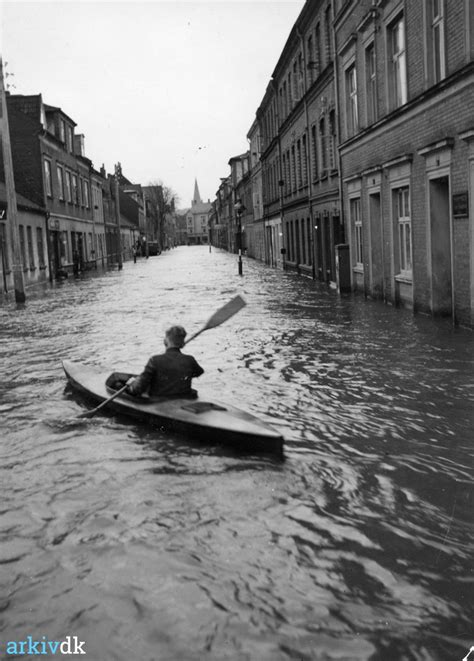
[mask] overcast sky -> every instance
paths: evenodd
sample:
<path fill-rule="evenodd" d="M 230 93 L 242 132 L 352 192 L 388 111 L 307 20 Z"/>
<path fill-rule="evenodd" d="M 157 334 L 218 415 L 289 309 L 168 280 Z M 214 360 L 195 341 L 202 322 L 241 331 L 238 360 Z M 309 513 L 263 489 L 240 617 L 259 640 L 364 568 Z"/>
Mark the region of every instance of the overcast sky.
<path fill-rule="evenodd" d="M 84 134 L 86 154 L 99 169 L 103 162 L 108 172 L 113 172 L 114 164 L 120 161 L 125 175 L 134 183 L 148 184 L 160 179 L 178 194 L 181 208 L 190 206 L 196 177 L 203 200 L 214 199 L 221 178 L 229 174 L 228 158 L 248 150 L 247 135 L 272 73 L 292 27 L 304 4 L 303 0 L 220 1 L 216 2 L 180 1 L 119 2 L 115 1 L 78 2 L 74 0 L 55 2 L 14 0 L 1 3 L 2 53 L 7 72 L 14 74 L 6 80 L 15 85 L 10 91 L 19 94 L 42 94 L 46 104 L 58 106 L 77 123 L 76 132 Z"/>

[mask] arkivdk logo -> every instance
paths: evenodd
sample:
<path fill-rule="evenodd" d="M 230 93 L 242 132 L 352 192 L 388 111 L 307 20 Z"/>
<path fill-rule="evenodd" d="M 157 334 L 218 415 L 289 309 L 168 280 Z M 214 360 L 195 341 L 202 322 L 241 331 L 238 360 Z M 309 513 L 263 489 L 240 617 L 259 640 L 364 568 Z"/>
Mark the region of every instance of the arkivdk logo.
<path fill-rule="evenodd" d="M 0 644 L 0 653 L 3 646 L 5 655 L 26 656 L 45 655 L 66 655 L 87 654 L 84 648 L 85 641 L 79 641 L 78 636 L 66 636 L 64 640 L 50 640 L 44 635 L 39 641 L 28 635 L 25 640 L 9 641 Z"/>

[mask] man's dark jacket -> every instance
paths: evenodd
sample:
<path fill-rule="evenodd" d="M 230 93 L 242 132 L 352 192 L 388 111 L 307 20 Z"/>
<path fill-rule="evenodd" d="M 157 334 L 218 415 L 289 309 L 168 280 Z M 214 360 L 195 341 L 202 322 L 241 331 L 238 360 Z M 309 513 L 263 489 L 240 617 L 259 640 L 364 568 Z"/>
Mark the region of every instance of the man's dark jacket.
<path fill-rule="evenodd" d="M 131 389 L 134 394 L 148 393 L 150 397 L 159 397 L 189 395 L 192 391 L 191 386 L 192 378 L 200 376 L 204 371 L 193 356 L 182 354 L 179 348 L 168 348 L 164 354 L 152 356 L 147 363 L 143 372 L 133 384 Z"/>

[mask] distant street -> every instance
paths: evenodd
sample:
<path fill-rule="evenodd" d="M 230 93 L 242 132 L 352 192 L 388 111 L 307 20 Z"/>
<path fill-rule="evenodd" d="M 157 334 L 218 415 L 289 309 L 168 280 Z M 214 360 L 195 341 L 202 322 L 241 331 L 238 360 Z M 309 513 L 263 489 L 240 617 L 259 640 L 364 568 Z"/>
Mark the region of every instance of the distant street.
<path fill-rule="evenodd" d="M 0 564 L 6 569 L 0 599 L 3 640 L 79 637 L 90 660 L 147 661 L 288 661 L 292 659 L 431 659 L 462 659 L 473 643 L 472 562 L 474 338 L 471 332 L 353 295 L 345 297 L 310 280 L 243 257 L 243 277 L 238 276 L 238 256 L 206 246 L 183 246 L 96 276 L 69 278 L 40 294 L 29 289 L 26 306 L 0 306 L 2 442 L 1 446 Z M 265 418 L 286 436 L 285 460 L 238 455 L 223 447 L 203 445 L 106 414 L 78 422 L 84 404 L 67 388 L 60 362 L 63 358 L 139 372 L 151 354 L 163 351 L 163 330 L 173 323 L 183 324 L 190 335 L 199 329 L 214 311 L 238 293 L 248 305 L 224 325 L 200 335 L 186 348 L 206 370 L 194 386 Z"/>

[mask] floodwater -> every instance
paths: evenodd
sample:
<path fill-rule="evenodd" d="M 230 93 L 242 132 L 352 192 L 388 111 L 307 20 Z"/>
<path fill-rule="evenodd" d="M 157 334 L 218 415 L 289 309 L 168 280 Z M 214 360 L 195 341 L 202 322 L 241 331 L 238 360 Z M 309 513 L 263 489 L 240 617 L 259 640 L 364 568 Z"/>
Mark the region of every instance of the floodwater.
<path fill-rule="evenodd" d="M 341 297 L 319 284 L 245 259 L 242 279 L 237 274 L 237 256 L 205 247 L 181 247 L 157 257 L 126 263 L 123 270 L 67 282 L 29 299 L 23 308 L 11 303 L 0 308 L 1 365 L 0 518 L 0 658 L 26 658 L 6 653 L 8 641 L 62 641 L 77 635 L 90 661 L 287 661 L 462 660 L 474 643 L 473 503 L 474 339 L 472 332 L 359 298 Z M 60 361 L 64 358 L 138 372 L 150 354 L 161 351 L 163 331 L 170 323 L 183 323 L 190 334 L 198 330 L 215 310 L 239 293 L 248 305 L 224 325 L 201 334 L 188 348 L 207 371 L 194 385 L 269 420 L 286 438 L 285 459 L 238 454 L 222 446 L 201 445 L 121 418 L 103 415 L 77 420 L 86 405 L 67 388 Z"/>

